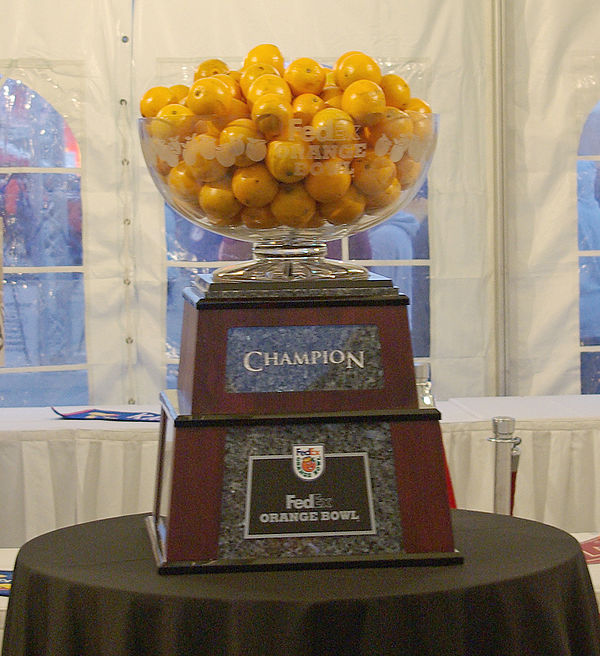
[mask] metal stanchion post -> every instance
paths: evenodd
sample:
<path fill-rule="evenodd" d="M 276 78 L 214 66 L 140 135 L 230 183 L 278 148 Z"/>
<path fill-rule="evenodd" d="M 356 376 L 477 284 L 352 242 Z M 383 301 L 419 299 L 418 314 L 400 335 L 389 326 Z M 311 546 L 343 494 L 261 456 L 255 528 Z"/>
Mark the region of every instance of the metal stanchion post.
<path fill-rule="evenodd" d="M 520 451 L 519 446 L 521 439 L 513 435 L 515 428 L 515 419 L 511 417 L 500 416 L 492 418 L 493 435 L 487 439 L 495 444 L 494 491 L 494 512 L 508 515 L 512 514 L 513 490 L 513 483 L 516 473 Z"/>
<path fill-rule="evenodd" d="M 432 391 L 432 387 L 430 377 L 430 365 L 426 362 L 415 362 L 415 374 L 419 408 L 431 408 L 435 407 L 435 400 Z"/>

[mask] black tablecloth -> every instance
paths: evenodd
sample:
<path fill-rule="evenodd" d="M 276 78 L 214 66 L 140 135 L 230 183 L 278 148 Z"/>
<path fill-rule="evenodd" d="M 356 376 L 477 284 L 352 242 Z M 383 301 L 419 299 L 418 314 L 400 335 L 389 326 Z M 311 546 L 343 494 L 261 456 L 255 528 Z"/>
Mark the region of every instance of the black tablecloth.
<path fill-rule="evenodd" d="M 453 516 L 455 540 L 465 559 L 463 564 L 385 568 L 166 575 L 157 574 L 142 514 L 72 526 L 32 539 L 19 551 L 6 621 L 3 656 L 122 656 L 234 655 L 296 656 L 412 655 L 417 656 L 600 656 L 600 623 L 590 578 L 578 543 L 566 533 L 539 523 L 485 513 L 454 511 Z"/>

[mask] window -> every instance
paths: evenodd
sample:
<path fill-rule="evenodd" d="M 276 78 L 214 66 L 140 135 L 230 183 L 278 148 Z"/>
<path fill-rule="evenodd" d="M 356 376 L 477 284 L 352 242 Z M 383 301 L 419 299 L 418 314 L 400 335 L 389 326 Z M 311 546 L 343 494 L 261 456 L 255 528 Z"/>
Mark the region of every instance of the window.
<path fill-rule="evenodd" d="M 583 128 L 578 153 L 578 231 L 579 253 L 580 296 L 581 389 L 583 394 L 600 394 L 600 101 L 590 114 Z"/>
<path fill-rule="evenodd" d="M 88 399 L 87 384 L 84 312 L 80 157 L 78 145 L 66 121 L 41 95 L 18 79 L 5 78 L 0 81 L 0 217 L 3 233 L 2 263 L 3 267 L 4 360 L 0 375 L 0 406 L 18 406 L 86 403 Z"/>

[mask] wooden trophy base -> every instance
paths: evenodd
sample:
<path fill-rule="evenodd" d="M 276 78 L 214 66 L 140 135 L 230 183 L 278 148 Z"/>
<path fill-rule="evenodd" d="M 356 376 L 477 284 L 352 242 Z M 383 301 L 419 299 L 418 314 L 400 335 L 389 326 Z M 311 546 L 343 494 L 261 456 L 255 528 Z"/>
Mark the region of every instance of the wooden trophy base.
<path fill-rule="evenodd" d="M 208 416 L 196 417 L 179 414 L 174 393 L 163 393 L 160 444 L 162 469 L 154 514 L 148 518 L 148 527 L 159 572 L 283 569 L 447 564 L 463 562 L 454 547 L 447 494 L 438 410 L 432 409 L 298 415 L 264 415 L 260 417 Z M 317 470 L 304 472 L 302 465 L 308 451 L 314 451 Z"/>
<path fill-rule="evenodd" d="M 419 409 L 407 312 L 408 300 L 387 279 L 375 276 L 368 280 L 342 286 L 328 283 L 256 284 L 213 283 L 206 276 L 193 288 L 186 288 L 178 389 L 161 395 L 162 408 L 155 504 L 147 527 L 160 573 L 249 569 L 281 569 L 444 564 L 463 562 L 453 542 L 439 412 L 435 408 Z"/>
<path fill-rule="evenodd" d="M 301 283 L 252 288 L 242 297 L 237 288 L 247 285 L 221 284 L 212 292 L 213 282 L 204 291 L 199 287 L 185 289 L 181 355 L 178 380 L 178 399 L 180 411 L 185 414 L 257 414 L 335 412 L 418 406 L 407 310 L 408 298 L 393 287 L 388 279 L 375 275 L 371 281 L 361 281 L 361 287 L 334 288 L 322 281 L 320 288 L 307 288 Z"/>

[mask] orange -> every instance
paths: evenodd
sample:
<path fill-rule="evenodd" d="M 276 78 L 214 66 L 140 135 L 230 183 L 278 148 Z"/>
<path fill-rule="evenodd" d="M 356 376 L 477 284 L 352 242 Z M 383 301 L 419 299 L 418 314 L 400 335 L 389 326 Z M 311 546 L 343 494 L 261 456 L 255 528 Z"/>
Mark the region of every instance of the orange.
<path fill-rule="evenodd" d="M 246 167 L 237 169 L 232 178 L 232 190 L 236 198 L 244 205 L 248 207 L 262 207 L 267 205 L 273 200 L 279 189 L 279 184 L 271 174 L 263 163 L 257 163 Z"/>
<path fill-rule="evenodd" d="M 162 176 L 167 176 L 170 171 L 172 167 L 169 163 L 162 159 L 157 155 L 154 159 L 154 163 L 153 165 L 156 171 Z"/>
<path fill-rule="evenodd" d="M 332 70 L 333 74 L 333 79 L 335 79 L 335 77 L 344 59 L 348 56 L 352 54 L 361 54 L 361 52 L 356 50 L 354 51 L 347 51 L 341 55 L 339 56 L 334 65 Z"/>
<path fill-rule="evenodd" d="M 412 136 L 414 128 L 414 123 L 410 116 L 398 108 L 390 106 L 386 108 L 383 118 L 373 125 L 365 129 L 365 138 L 367 143 L 376 153 L 380 155 L 389 153 L 391 161 L 397 161 L 403 154 L 408 146 Z"/>
<path fill-rule="evenodd" d="M 296 183 L 292 184 L 281 184 L 277 194 L 271 203 L 270 207 L 273 214 L 281 225 L 297 228 L 304 227 L 313 217 L 316 211 L 316 201 L 310 196 L 301 183 Z"/>
<path fill-rule="evenodd" d="M 149 89 L 145 92 L 140 100 L 140 112 L 143 117 L 153 117 L 157 115 L 158 111 L 167 105 L 178 102 L 177 98 L 171 89 L 164 86 L 156 86 Z"/>
<path fill-rule="evenodd" d="M 433 146 L 435 141 L 435 118 L 433 114 L 429 113 L 423 113 L 411 111 L 409 113 L 413 123 L 413 137 L 408 147 L 409 156 L 420 162 L 423 158 Z"/>
<path fill-rule="evenodd" d="M 334 106 L 341 107 L 341 97 L 343 90 L 337 86 L 335 79 L 335 73 L 332 69 L 327 69 L 326 80 L 322 90 L 319 95 L 329 106 Z"/>
<path fill-rule="evenodd" d="M 293 115 L 292 105 L 284 100 L 279 94 L 266 94 L 259 97 L 252 107 L 251 113 L 251 117 L 255 122 L 257 127 L 268 141 L 280 135 L 288 134 Z"/>
<path fill-rule="evenodd" d="M 273 214 L 269 206 L 265 206 L 263 207 L 244 207 L 241 212 L 241 222 L 247 227 L 251 229 L 264 229 L 277 227 L 280 224 Z"/>
<path fill-rule="evenodd" d="M 366 202 L 365 196 L 352 185 L 346 193 L 339 199 L 328 203 L 324 203 L 319 206 L 319 212 L 322 217 L 329 222 L 336 225 L 353 223 L 359 219 L 364 213 Z"/>
<path fill-rule="evenodd" d="M 387 105 L 401 109 L 405 108 L 411 94 L 409 86 L 403 78 L 396 74 L 390 73 L 383 76 L 381 80 L 380 85 L 384 92 Z"/>
<path fill-rule="evenodd" d="M 273 65 L 266 63 L 262 63 L 258 62 L 250 65 L 242 69 L 240 76 L 239 82 L 242 93 L 246 97 L 251 84 L 259 77 L 265 74 L 279 75 L 278 70 Z"/>
<path fill-rule="evenodd" d="M 252 48 L 247 54 L 244 60 L 243 66 L 244 68 L 254 63 L 267 63 L 273 65 L 282 76 L 284 72 L 284 58 L 281 52 L 277 46 L 273 44 L 261 44 Z"/>
<path fill-rule="evenodd" d="M 352 143 L 346 143 L 335 145 L 335 153 L 340 159 L 348 161 L 357 158 L 363 157 L 367 151 L 367 144 L 361 141 L 359 141 Z M 324 145 L 322 148 L 324 155 L 329 156 L 328 149 L 328 145 Z"/>
<path fill-rule="evenodd" d="M 239 84 L 231 75 L 222 73 L 211 76 L 222 81 L 230 87 L 232 92 L 232 97 L 238 100 L 242 100 L 242 95 L 241 88 Z"/>
<path fill-rule="evenodd" d="M 202 182 L 215 181 L 224 177 L 228 169 L 220 163 L 216 157 L 218 144 L 217 140 L 214 136 L 207 134 L 199 134 L 194 136 L 185 145 L 183 151 L 183 160 L 190 168 L 192 173 L 197 180 Z"/>
<path fill-rule="evenodd" d="M 182 161 L 171 169 L 167 177 L 167 183 L 172 193 L 177 197 L 183 200 L 192 200 L 196 198 L 198 191 L 198 184 L 193 175 L 190 169 L 186 163 Z"/>
<path fill-rule="evenodd" d="M 250 109 L 245 101 L 233 98 L 231 102 L 231 106 L 228 112 L 221 116 L 212 118 L 210 122 L 214 132 L 218 135 L 225 126 L 231 122 L 237 119 L 250 117 Z"/>
<path fill-rule="evenodd" d="M 281 76 L 267 73 L 260 76 L 252 82 L 246 95 L 246 98 L 251 107 L 261 95 L 274 94 L 280 95 L 282 99 L 291 104 L 292 98 L 292 93 L 288 84 Z"/>
<path fill-rule="evenodd" d="M 242 204 L 234 196 L 229 179 L 225 178 L 220 180 L 212 182 L 206 182 L 199 191 L 199 202 L 201 207 L 209 221 L 218 225 L 225 225 L 236 218 L 242 208 Z"/>
<path fill-rule="evenodd" d="M 252 120 L 248 118 L 240 118 L 232 121 L 224 127 L 219 136 L 219 143 L 221 147 L 229 147 L 234 156 L 234 162 L 237 167 L 244 167 L 253 164 L 256 160 L 248 156 L 246 151 L 249 143 L 254 143 L 261 140 L 264 140 L 262 135 Z"/>
<path fill-rule="evenodd" d="M 228 73 L 229 69 L 228 65 L 220 59 L 213 58 L 202 61 L 196 69 L 194 76 L 194 81 L 201 78 L 223 73 L 223 74 Z"/>
<path fill-rule="evenodd" d="M 337 94 L 332 96 L 327 100 L 326 104 L 327 106 L 336 108 L 341 109 L 342 107 L 342 94 Z"/>
<path fill-rule="evenodd" d="M 239 118 L 249 118 L 251 113 L 251 109 L 244 99 L 240 100 L 234 98 L 232 101 L 232 105 L 229 114 L 232 120 Z"/>
<path fill-rule="evenodd" d="M 230 76 L 239 84 L 241 77 L 241 70 L 229 70 L 226 74 Z"/>
<path fill-rule="evenodd" d="M 308 125 L 317 112 L 325 108 L 325 101 L 317 95 L 310 93 L 305 93 L 297 96 L 293 99 L 292 103 L 293 117 L 300 120 L 301 125 Z"/>
<path fill-rule="evenodd" d="M 194 127 L 195 121 L 192 111 L 188 108 L 182 105 L 176 103 L 167 105 L 161 109 L 159 111 L 149 127 L 150 134 L 154 137 L 163 139 L 174 138 L 183 138 L 191 134 Z"/>
<path fill-rule="evenodd" d="M 333 69 L 329 68 L 325 68 L 326 73 L 326 77 L 324 87 L 325 88 L 332 86 L 336 86 L 335 77 L 335 72 Z"/>
<path fill-rule="evenodd" d="M 413 186 L 419 178 L 421 171 L 421 164 L 413 159 L 406 153 L 395 165 L 397 178 L 403 190 Z"/>
<path fill-rule="evenodd" d="M 411 97 L 408 101 L 403 108 L 406 112 L 413 111 L 424 113 L 431 113 L 431 109 L 430 105 L 423 100 L 416 97 Z"/>
<path fill-rule="evenodd" d="M 184 84 L 175 84 L 177 85 L 170 86 L 169 89 L 172 93 L 175 99 L 175 102 L 179 103 L 184 102 L 187 96 L 189 91 L 189 87 Z"/>
<path fill-rule="evenodd" d="M 212 121 L 198 118 L 194 123 L 193 134 L 209 134 L 213 136 L 218 137 L 220 130 L 217 129 L 215 125 Z"/>
<path fill-rule="evenodd" d="M 216 160 L 224 167 L 228 170 L 234 166 L 237 155 L 240 151 L 241 153 L 243 146 L 237 142 L 233 144 L 217 145 L 216 154 Z"/>
<path fill-rule="evenodd" d="M 193 135 L 191 139 L 184 145 L 183 152 L 183 160 L 190 166 L 196 166 L 199 160 L 210 160 L 215 159 L 218 140 L 214 135 L 207 133 L 198 133 Z"/>
<path fill-rule="evenodd" d="M 431 113 L 414 111 L 408 110 L 407 114 L 410 118 L 413 124 L 413 132 L 416 139 L 427 139 L 433 136 L 434 128 L 434 118 Z"/>
<path fill-rule="evenodd" d="M 386 156 L 379 156 L 373 151 L 367 151 L 365 157 L 353 160 L 353 181 L 355 186 L 362 192 L 367 195 L 375 195 L 384 191 L 389 186 L 396 174 L 395 164 Z"/>
<path fill-rule="evenodd" d="M 258 139 L 250 138 L 249 137 L 245 153 L 248 158 L 254 162 L 260 162 L 264 160 L 266 156 L 267 150 L 267 146 L 266 142 L 263 137 Z"/>
<path fill-rule="evenodd" d="M 305 224 L 304 228 L 319 228 L 325 224 L 325 220 L 319 212 L 318 208 L 317 206 L 317 210 L 311 219 Z"/>
<path fill-rule="evenodd" d="M 375 195 L 367 197 L 366 210 L 374 209 L 381 209 L 389 206 L 396 202 L 400 197 L 402 189 L 399 181 L 394 177 L 389 186 L 381 192 Z"/>
<path fill-rule="evenodd" d="M 275 140 L 268 143 L 265 162 L 268 169 L 275 179 L 284 183 L 291 183 L 299 181 L 308 175 L 312 163 L 307 144 L 300 140 L 291 141 L 281 140 Z"/>
<path fill-rule="evenodd" d="M 312 132 L 315 140 L 321 143 L 348 143 L 355 140 L 355 128 L 353 120 L 347 113 L 340 109 L 330 107 L 317 112 L 311 122 Z"/>
<path fill-rule="evenodd" d="M 337 86 L 328 86 L 322 90 L 320 96 L 327 105 L 332 107 L 341 108 L 341 103 L 343 94 L 343 90 Z"/>
<path fill-rule="evenodd" d="M 305 188 L 314 199 L 320 202 L 330 202 L 341 198 L 349 189 L 352 181 L 352 177 L 348 163 L 338 158 L 331 158 L 323 162 L 315 163 L 311 169 L 311 171 L 304 181 Z"/>
<path fill-rule="evenodd" d="M 362 52 L 350 53 L 342 59 L 339 65 L 336 69 L 336 82 L 339 87 L 346 89 L 352 82 L 362 79 L 367 79 L 376 83 L 380 82 L 382 76 L 380 67 L 374 59 Z"/>
<path fill-rule="evenodd" d="M 190 88 L 186 102 L 191 111 L 200 116 L 214 117 L 226 115 L 232 107 L 233 94 L 230 87 L 221 80 L 215 77 L 203 77 L 194 82 Z"/>
<path fill-rule="evenodd" d="M 323 88 L 326 80 L 326 71 L 316 60 L 306 57 L 301 57 L 291 62 L 284 72 L 283 77 L 289 86 L 295 96 L 305 93 L 319 94 Z"/>
<path fill-rule="evenodd" d="M 319 95 L 326 103 L 333 97 L 338 95 L 342 95 L 343 91 L 340 87 L 335 84 L 327 85 L 321 90 Z"/>
<path fill-rule="evenodd" d="M 383 118 L 386 106 L 386 102 L 384 93 L 380 86 L 371 80 L 361 79 L 353 82 L 347 86 L 343 93 L 342 100 L 342 109 L 348 113 L 356 122 L 362 125 L 372 125 Z"/>

